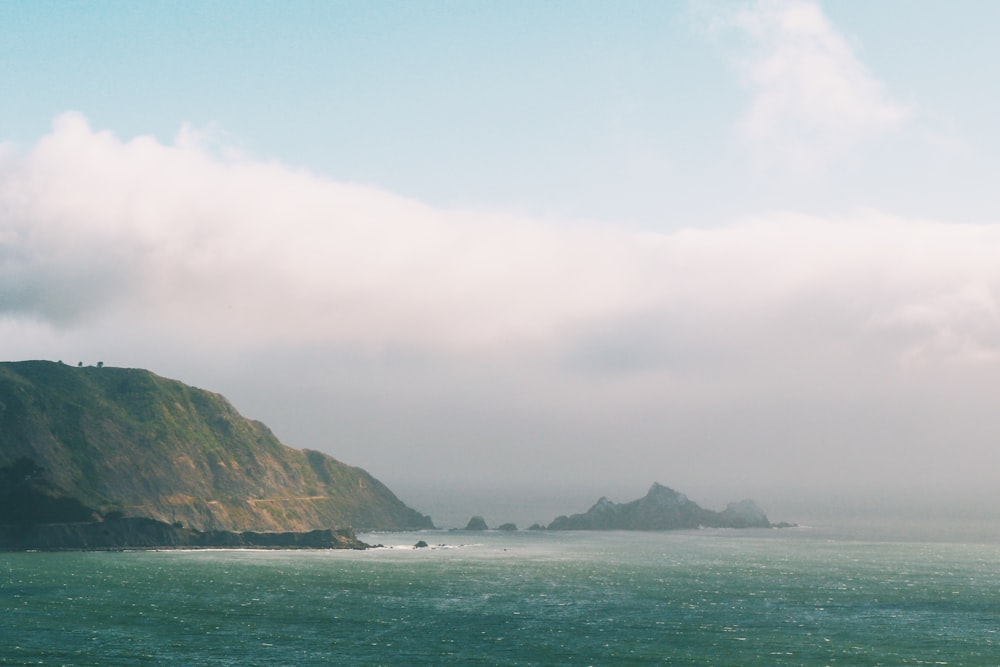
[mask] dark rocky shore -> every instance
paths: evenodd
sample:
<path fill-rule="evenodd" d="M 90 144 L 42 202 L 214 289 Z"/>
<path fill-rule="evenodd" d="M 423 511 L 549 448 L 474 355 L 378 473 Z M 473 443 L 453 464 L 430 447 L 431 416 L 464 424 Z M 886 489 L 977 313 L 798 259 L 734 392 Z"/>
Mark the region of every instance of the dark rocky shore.
<path fill-rule="evenodd" d="M 27 525 L 0 525 L 0 551 L 20 551 L 33 550 L 48 551 L 195 548 L 263 548 L 286 549 L 365 549 L 370 546 L 359 540 L 351 529 L 315 530 L 306 532 L 200 531 L 147 518 L 122 518 L 112 520 L 72 523 L 54 523 Z"/>

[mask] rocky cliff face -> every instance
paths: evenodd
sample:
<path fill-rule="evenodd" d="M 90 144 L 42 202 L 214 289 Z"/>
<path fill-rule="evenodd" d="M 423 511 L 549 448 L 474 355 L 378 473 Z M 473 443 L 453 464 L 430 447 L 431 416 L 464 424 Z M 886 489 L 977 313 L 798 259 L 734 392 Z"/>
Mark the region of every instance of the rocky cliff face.
<path fill-rule="evenodd" d="M 146 517 L 199 530 L 260 531 L 306 531 L 344 526 L 362 530 L 418 529 L 432 527 L 431 519 L 404 505 L 387 487 L 360 468 L 348 466 L 320 452 L 290 448 L 280 443 L 265 425 L 242 417 L 222 396 L 136 369 L 77 367 L 51 362 L 0 362 L 0 467 L 9 467 L 19 460 L 32 462 L 42 473 L 31 483 L 32 492 L 70 500 L 103 514 L 115 512 L 128 516 Z M 0 480 L 0 499 L 16 489 Z"/>
<path fill-rule="evenodd" d="M 552 530 L 655 530 L 686 529 L 702 527 L 729 527 L 734 528 L 767 527 L 771 525 L 763 511 L 752 501 L 746 500 L 739 503 L 731 503 L 722 513 L 702 508 L 684 495 L 655 482 L 645 497 L 628 503 L 617 504 L 603 497 L 585 513 L 558 517 L 547 527 Z"/>

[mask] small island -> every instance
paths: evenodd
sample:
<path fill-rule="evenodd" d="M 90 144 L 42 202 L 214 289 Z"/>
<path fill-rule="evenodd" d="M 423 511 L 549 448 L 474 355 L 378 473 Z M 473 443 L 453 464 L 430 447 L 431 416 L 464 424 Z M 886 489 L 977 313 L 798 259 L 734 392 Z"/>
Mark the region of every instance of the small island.
<path fill-rule="evenodd" d="M 587 512 L 559 517 L 549 524 L 548 530 L 671 530 L 707 527 L 716 528 L 766 528 L 773 527 L 763 510 L 750 500 L 731 503 L 721 512 L 704 509 L 685 495 L 655 482 L 644 497 L 627 503 L 615 503 L 602 496 Z"/>

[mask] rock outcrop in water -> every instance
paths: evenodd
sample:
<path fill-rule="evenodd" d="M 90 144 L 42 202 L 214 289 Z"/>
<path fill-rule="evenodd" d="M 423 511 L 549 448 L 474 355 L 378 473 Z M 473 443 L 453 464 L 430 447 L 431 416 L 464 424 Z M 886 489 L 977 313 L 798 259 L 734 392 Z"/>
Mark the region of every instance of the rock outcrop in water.
<path fill-rule="evenodd" d="M 196 531 L 307 532 L 349 526 L 361 531 L 433 528 L 431 519 L 406 506 L 384 485 L 362 469 L 348 466 L 321 452 L 295 449 L 283 445 L 264 424 L 244 418 L 222 396 L 138 369 L 69 366 L 55 361 L 0 362 L 0 524 L 25 526 L 44 523 L 83 524 L 107 515 L 151 518 L 168 525 L 178 522 Z"/>
<path fill-rule="evenodd" d="M 482 516 L 472 516 L 463 530 L 476 531 L 483 531 L 488 530 L 488 526 Z"/>
<path fill-rule="evenodd" d="M 551 530 L 664 530 L 706 527 L 748 528 L 753 527 L 771 527 L 765 514 L 753 501 L 747 500 L 737 503 L 731 503 L 722 513 L 704 509 L 684 495 L 655 482 L 645 497 L 628 503 L 615 503 L 603 497 L 585 513 L 558 517 L 547 528 Z"/>

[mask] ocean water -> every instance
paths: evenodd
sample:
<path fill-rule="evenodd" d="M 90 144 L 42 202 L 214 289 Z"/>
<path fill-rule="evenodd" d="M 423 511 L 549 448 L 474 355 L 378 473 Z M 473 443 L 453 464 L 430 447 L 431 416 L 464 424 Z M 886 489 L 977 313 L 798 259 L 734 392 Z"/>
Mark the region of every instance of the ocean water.
<path fill-rule="evenodd" d="M 362 536 L 390 547 L 367 551 L 158 551 L 0 554 L 0 665 L 648 665 L 1000 665 L 1000 545 L 992 543 L 881 541 L 802 527 L 788 530 L 692 531 L 658 533 L 432 532 Z M 433 545 L 427 549 L 410 548 L 420 538 Z"/>

